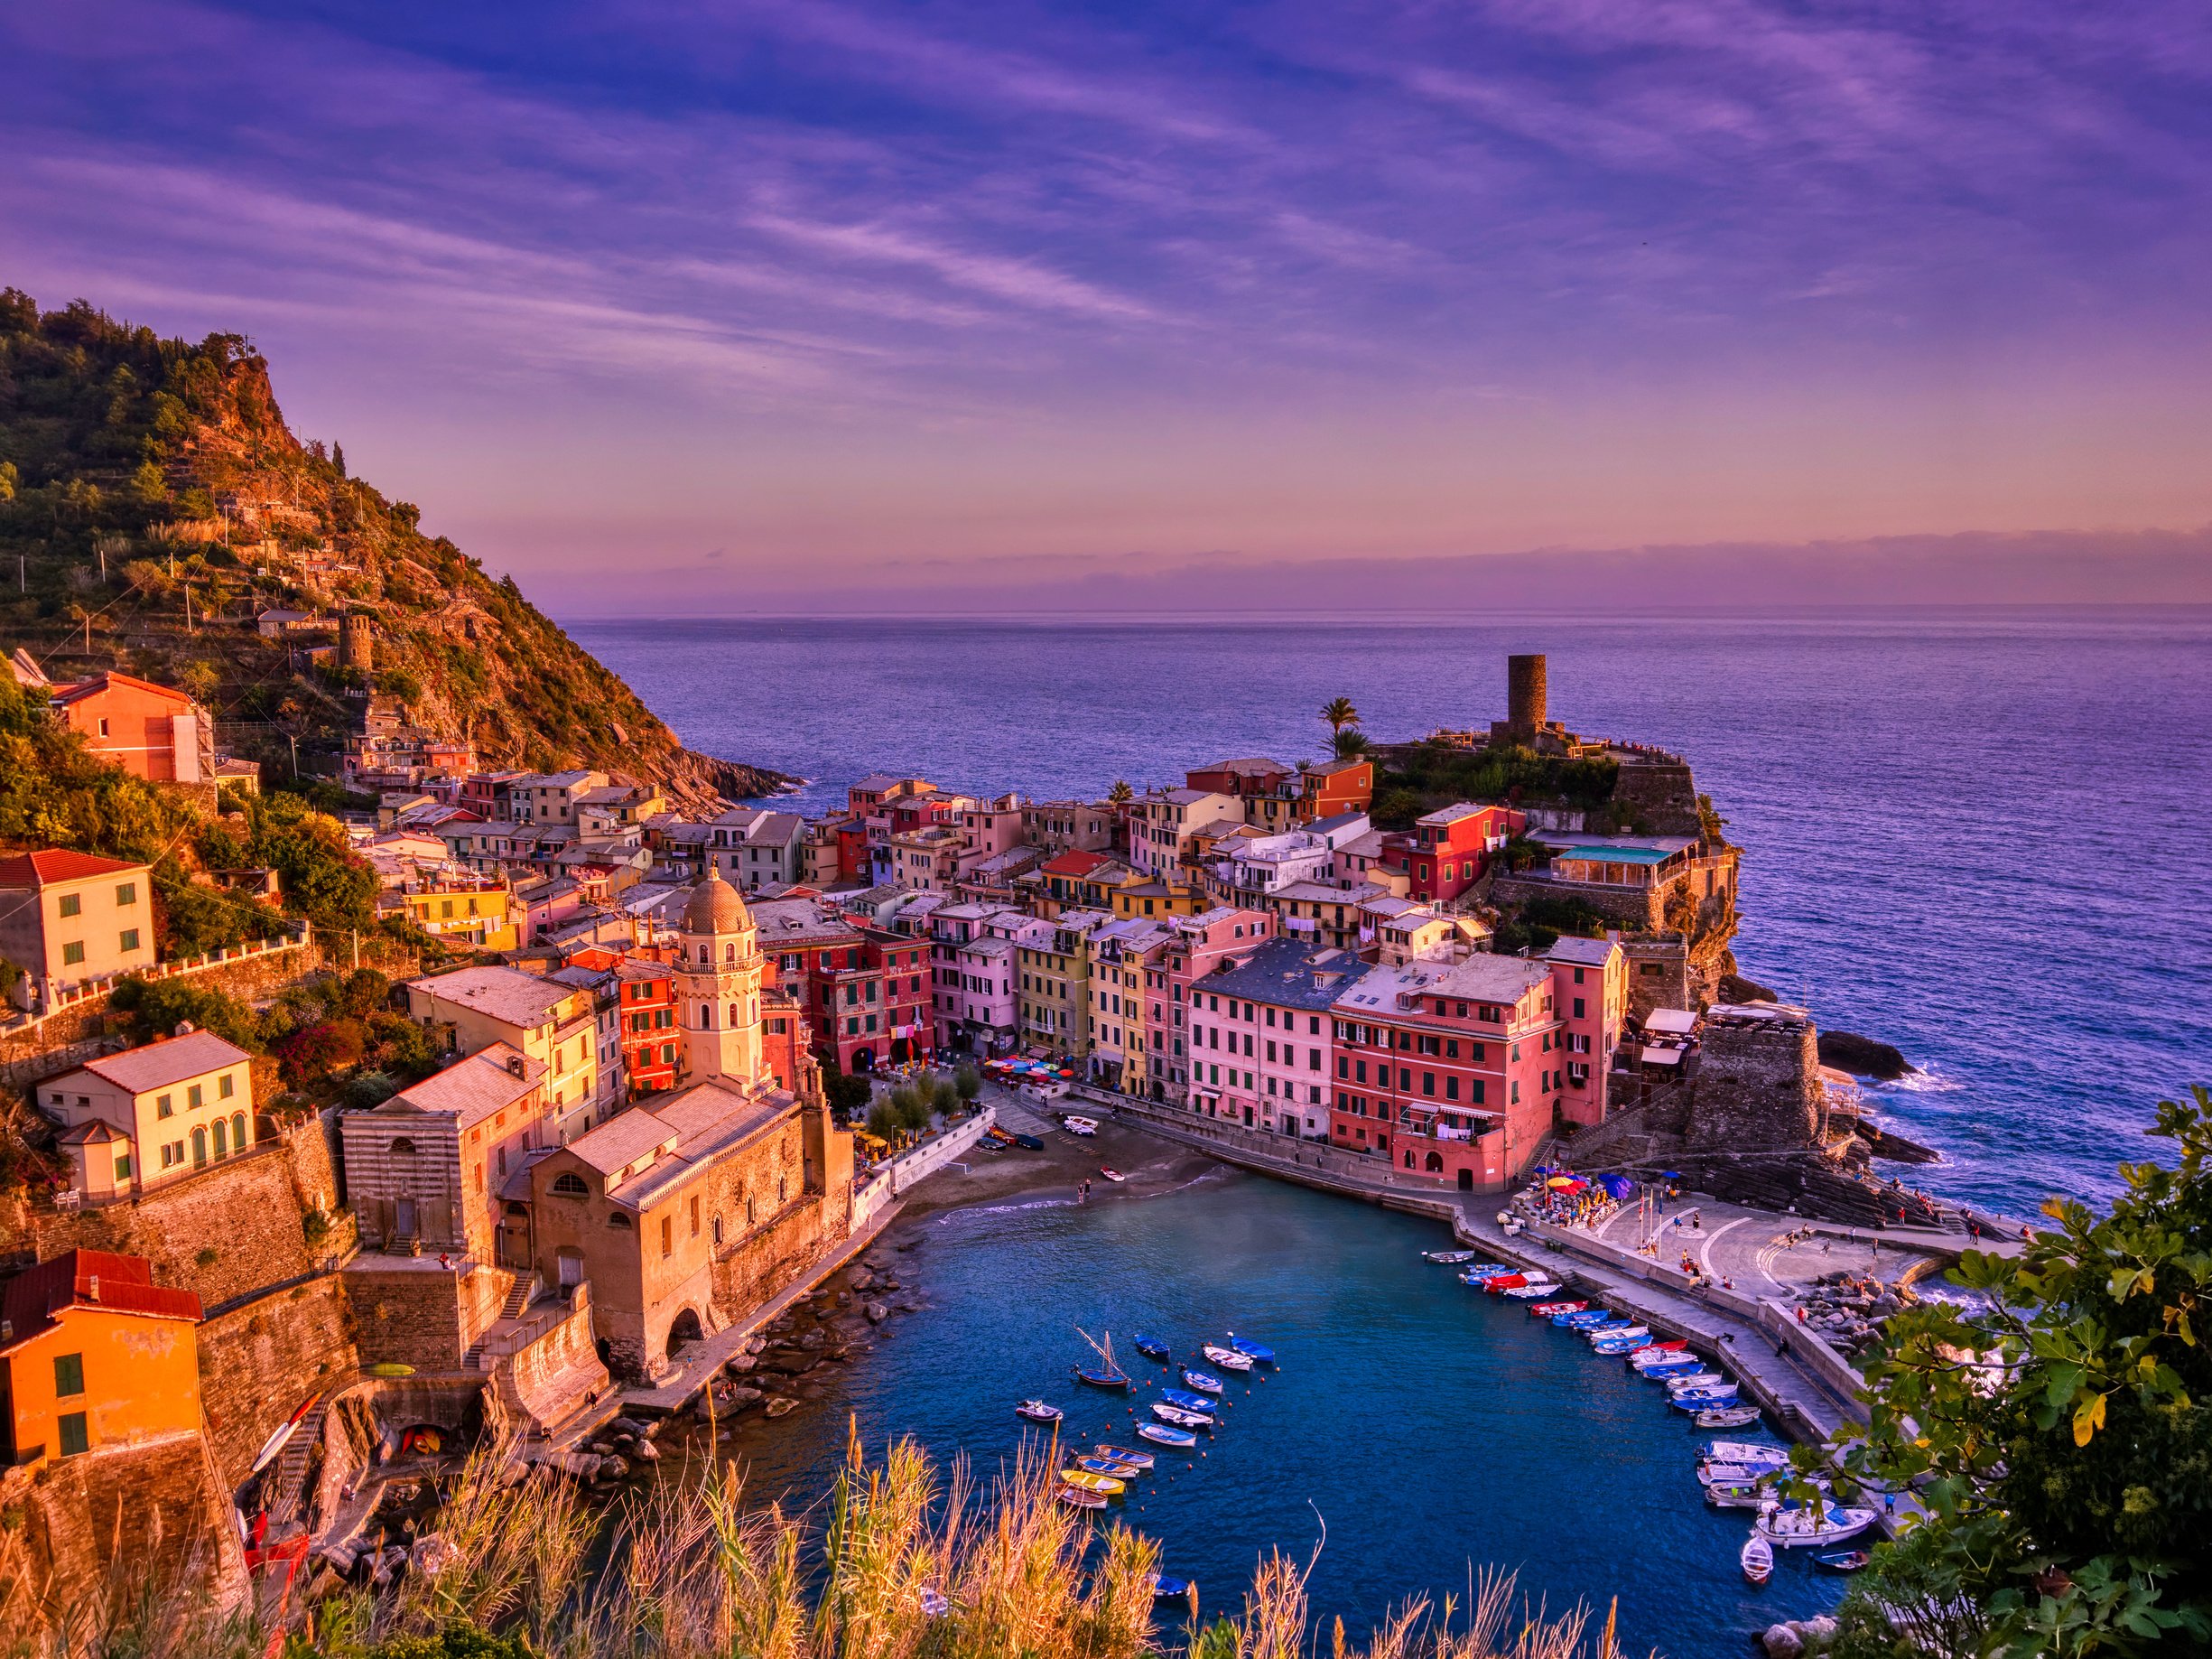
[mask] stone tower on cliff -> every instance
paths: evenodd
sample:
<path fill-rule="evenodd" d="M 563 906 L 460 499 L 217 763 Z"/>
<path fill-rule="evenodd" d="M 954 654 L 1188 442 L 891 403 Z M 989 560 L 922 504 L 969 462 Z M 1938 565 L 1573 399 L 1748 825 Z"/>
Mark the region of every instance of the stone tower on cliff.
<path fill-rule="evenodd" d="M 767 1080 L 761 1043 L 761 992 L 764 970 L 753 918 L 736 890 L 713 868 L 692 890 L 683 912 L 674 977 L 679 1021 L 684 1033 L 686 1082 L 720 1077 L 744 1087 Z"/>
<path fill-rule="evenodd" d="M 1547 658 L 1541 654 L 1510 655 L 1508 660 L 1509 694 L 1508 727 L 1514 737 L 1525 742 L 1531 741 L 1547 722 Z"/>

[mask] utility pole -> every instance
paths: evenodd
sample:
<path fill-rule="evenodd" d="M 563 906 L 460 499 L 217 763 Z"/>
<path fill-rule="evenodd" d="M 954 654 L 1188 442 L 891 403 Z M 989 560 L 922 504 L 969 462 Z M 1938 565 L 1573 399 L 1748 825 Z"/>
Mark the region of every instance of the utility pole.
<path fill-rule="evenodd" d="M 191 591 L 188 583 L 184 587 L 186 618 L 188 635 L 196 632 L 192 618 L 191 597 Z"/>
<path fill-rule="evenodd" d="M 298 778 L 296 736 L 287 731 L 286 735 L 291 750 L 291 768 L 293 779 L 296 782 Z"/>

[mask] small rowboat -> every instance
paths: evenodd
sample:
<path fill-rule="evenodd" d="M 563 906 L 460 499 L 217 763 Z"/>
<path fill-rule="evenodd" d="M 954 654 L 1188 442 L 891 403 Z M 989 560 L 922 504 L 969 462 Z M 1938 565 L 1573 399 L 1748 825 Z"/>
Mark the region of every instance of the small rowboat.
<path fill-rule="evenodd" d="M 1470 1250 L 1446 1250 L 1422 1252 L 1424 1259 L 1431 1263 L 1441 1264 L 1457 1265 L 1473 1263 L 1479 1253 Z"/>
<path fill-rule="evenodd" d="M 364 1375 L 375 1377 L 395 1379 L 413 1375 L 414 1367 L 396 1362 L 380 1362 L 361 1367 Z"/>
<path fill-rule="evenodd" d="M 1087 1117 L 1071 1114 L 1063 1118 L 1063 1123 L 1069 1132 L 1083 1137 L 1095 1136 L 1099 1126 L 1096 1120 Z"/>
<path fill-rule="evenodd" d="M 1102 1457 L 1089 1456 L 1076 1458 L 1074 1467 L 1083 1472 L 1125 1481 L 1142 1472 L 1138 1466 Z"/>
<path fill-rule="evenodd" d="M 1064 1414 L 1061 1409 L 1036 1399 L 1025 1400 L 1015 1408 L 1018 1415 L 1035 1422 L 1056 1424 L 1061 1421 Z"/>
<path fill-rule="evenodd" d="M 1231 1348 L 1208 1343 L 1201 1347 L 1204 1356 L 1214 1364 L 1231 1371 L 1241 1373 L 1248 1372 L 1253 1367 L 1254 1356 Z"/>
<path fill-rule="evenodd" d="M 1150 1452 L 1100 1442 L 1093 1449 L 1094 1454 L 1099 1457 L 1131 1466 L 1139 1470 L 1149 1470 L 1155 1467 L 1155 1458 Z"/>
<path fill-rule="evenodd" d="M 1697 1413 L 1694 1421 L 1700 1429 L 1732 1429 L 1748 1427 L 1757 1424 L 1761 1419 L 1761 1412 L 1757 1407 L 1737 1405 L 1713 1409 Z"/>
<path fill-rule="evenodd" d="M 1067 1485 L 1083 1490 L 1117 1496 L 1125 1490 L 1125 1481 L 1111 1476 L 1077 1468 L 1060 1470 L 1060 1479 Z"/>
<path fill-rule="evenodd" d="M 1869 1564 L 1871 1558 L 1866 1551 L 1854 1550 L 1821 1554 L 1814 1558 L 1816 1565 L 1826 1570 L 1839 1573 L 1850 1573 L 1861 1570 Z"/>
<path fill-rule="evenodd" d="M 1183 1380 L 1192 1388 L 1208 1394 L 1218 1394 L 1222 1393 L 1223 1385 L 1221 1380 L 1206 1373 L 1192 1369 L 1185 1369 L 1182 1373 Z"/>
<path fill-rule="evenodd" d="M 1673 1395 L 1669 1403 L 1672 1408 L 1693 1413 L 1718 1405 L 1733 1404 L 1739 1390 L 1734 1383 L 1686 1390 Z"/>
<path fill-rule="evenodd" d="M 1246 1339 L 1242 1339 L 1231 1333 L 1228 1339 L 1228 1347 L 1235 1352 L 1243 1355 L 1255 1363 L 1273 1366 L 1276 1363 L 1276 1353 L 1270 1347 Z"/>
<path fill-rule="evenodd" d="M 1696 1356 L 1686 1353 L 1663 1355 L 1657 1358 L 1646 1360 L 1631 1356 L 1629 1362 L 1632 1369 L 1646 1376 L 1663 1376 L 1702 1368 L 1705 1362 Z"/>
<path fill-rule="evenodd" d="M 1154 1593 L 1156 1599 L 1170 1599 L 1186 1598 L 1193 1588 L 1192 1580 L 1155 1574 L 1154 1580 Z"/>
<path fill-rule="evenodd" d="M 1617 1337 L 1605 1333 L 1592 1337 L 1591 1343 L 1594 1352 L 1607 1357 L 1624 1356 L 1634 1350 L 1635 1344 L 1642 1339 L 1639 1337 Z"/>
<path fill-rule="evenodd" d="M 1771 1544 L 1755 1533 L 1745 1542 L 1740 1553 L 1740 1564 L 1745 1580 L 1753 1586 L 1762 1585 L 1768 1581 L 1773 1570 L 1774 1558 Z"/>
<path fill-rule="evenodd" d="M 1460 1277 L 1463 1282 L 1475 1283 L 1491 1277 L 1515 1273 L 1518 1270 L 1502 1263 L 1488 1263 L 1471 1265 Z"/>
<path fill-rule="evenodd" d="M 1727 1484 L 1774 1479 L 1789 1473 L 1789 1467 L 1786 1461 L 1777 1462 L 1763 1461 L 1753 1463 L 1707 1461 L 1699 1464 L 1697 1477 L 1702 1485 Z M 1819 1477 L 1815 1477 L 1816 1484 L 1824 1484 Z"/>
<path fill-rule="evenodd" d="M 1720 1509 L 1759 1509 L 1771 1500 L 1772 1495 L 1759 1482 L 1731 1481 L 1708 1485 L 1704 1489 L 1704 1501 L 1710 1507 Z"/>
<path fill-rule="evenodd" d="M 1079 1366 L 1072 1366 L 1071 1371 L 1079 1382 L 1091 1386 L 1106 1389 L 1125 1390 L 1131 1386 L 1132 1380 L 1128 1375 L 1118 1370 L 1110 1372 L 1086 1370 Z"/>
<path fill-rule="evenodd" d="M 1119 1183 L 1124 1182 L 1127 1179 L 1125 1174 L 1109 1166 L 1101 1166 L 1101 1173 L 1103 1178 L 1112 1182 Z"/>
<path fill-rule="evenodd" d="M 1618 1322 L 1625 1325 L 1626 1321 L 1608 1309 L 1585 1308 L 1554 1316 L 1552 1323 L 1564 1328 L 1588 1329 Z"/>
<path fill-rule="evenodd" d="M 1563 1287 L 1556 1282 L 1529 1283 L 1506 1289 L 1504 1294 L 1513 1300 L 1530 1300 L 1555 1296 Z"/>
<path fill-rule="evenodd" d="M 1562 1315 L 1588 1310 L 1587 1301 L 1568 1301 L 1554 1300 L 1532 1305 L 1529 1310 L 1531 1317 L 1555 1318 Z"/>
<path fill-rule="evenodd" d="M 1664 1378 L 1664 1384 L 1671 1395 L 1690 1388 L 1707 1388 L 1719 1384 L 1726 1380 L 1721 1374 L 1707 1369 Z"/>
<path fill-rule="evenodd" d="M 1520 1287 L 1529 1282 L 1525 1276 L 1519 1272 L 1490 1276 L 1481 1282 L 1481 1286 L 1488 1294 L 1500 1295 L 1507 1291 Z"/>
<path fill-rule="evenodd" d="M 1138 1436 L 1154 1443 L 1185 1450 L 1194 1449 L 1197 1444 L 1197 1436 L 1185 1430 L 1167 1426 L 1163 1423 L 1147 1423 L 1139 1426 L 1137 1431 Z"/>
<path fill-rule="evenodd" d="M 1108 1506 L 1108 1498 L 1104 1494 L 1084 1490 L 1067 1485 L 1062 1485 L 1055 1488 L 1055 1496 L 1061 1504 L 1072 1507 L 1093 1510 L 1102 1510 Z"/>
<path fill-rule="evenodd" d="M 1168 1344 L 1159 1339 L 1139 1334 L 1134 1338 L 1134 1345 L 1140 1355 L 1158 1362 L 1166 1362 L 1170 1358 L 1171 1351 Z"/>
<path fill-rule="evenodd" d="M 1179 1389 L 1162 1389 L 1160 1397 L 1170 1404 L 1189 1412 L 1204 1413 L 1210 1417 L 1220 1409 L 1220 1403 L 1204 1394 Z"/>
<path fill-rule="evenodd" d="M 1636 1358 L 1659 1358 L 1669 1354 L 1676 1354 L 1687 1352 L 1688 1346 L 1687 1339 L 1677 1339 L 1648 1342 L 1637 1351 Z"/>
<path fill-rule="evenodd" d="M 1160 1421 L 1179 1428 L 1190 1430 L 1203 1429 L 1210 1431 L 1214 1427 L 1213 1420 L 1205 1413 L 1188 1411 L 1165 1403 L 1153 1403 L 1149 1408 L 1151 1413 Z"/>

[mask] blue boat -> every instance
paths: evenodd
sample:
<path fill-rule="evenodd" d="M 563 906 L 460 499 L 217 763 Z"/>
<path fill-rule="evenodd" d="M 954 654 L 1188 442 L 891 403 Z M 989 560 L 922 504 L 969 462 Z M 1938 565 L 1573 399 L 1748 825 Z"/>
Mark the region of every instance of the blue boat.
<path fill-rule="evenodd" d="M 1731 1383 L 1706 1387 L 1685 1390 L 1673 1395 L 1669 1403 L 1673 1408 L 1693 1413 L 1715 1407 L 1735 1403 L 1739 1386 Z"/>
<path fill-rule="evenodd" d="M 1184 1450 L 1194 1449 L 1198 1443 L 1198 1436 L 1191 1431 L 1162 1423 L 1144 1423 L 1136 1430 L 1138 1436 L 1154 1443 Z"/>
<path fill-rule="evenodd" d="M 1202 1412 L 1210 1416 L 1219 1409 L 1219 1403 L 1204 1394 L 1179 1389 L 1162 1389 L 1159 1396 L 1168 1403 L 1187 1412 Z"/>
<path fill-rule="evenodd" d="M 1157 1362 L 1166 1363 L 1171 1356 L 1170 1346 L 1160 1339 L 1139 1333 L 1134 1337 L 1134 1346 L 1139 1354 Z"/>
<path fill-rule="evenodd" d="M 1272 1365 L 1277 1363 L 1276 1353 L 1271 1347 L 1250 1340 L 1240 1338 L 1231 1332 L 1227 1345 L 1235 1351 L 1243 1354 L 1258 1364 Z"/>
<path fill-rule="evenodd" d="M 1594 1351 L 1605 1356 L 1624 1356 L 1633 1352 L 1647 1337 L 1640 1336 L 1632 1337 L 1602 1338 L 1593 1342 Z"/>
<path fill-rule="evenodd" d="M 1156 1599 L 1181 1598 L 1188 1595 L 1192 1588 L 1192 1580 L 1156 1574 L 1154 1587 Z"/>
<path fill-rule="evenodd" d="M 1613 1323 L 1620 1317 L 1609 1311 L 1586 1310 L 1555 1316 L 1552 1322 L 1562 1328 L 1585 1329 Z"/>

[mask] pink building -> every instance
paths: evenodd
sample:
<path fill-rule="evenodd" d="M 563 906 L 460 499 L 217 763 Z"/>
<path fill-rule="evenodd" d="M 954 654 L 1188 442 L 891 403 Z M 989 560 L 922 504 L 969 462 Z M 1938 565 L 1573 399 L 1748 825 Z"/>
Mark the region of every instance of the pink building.
<path fill-rule="evenodd" d="M 1334 1005 L 1371 970 L 1350 952 L 1301 939 L 1280 937 L 1266 941 L 1247 956 L 1232 959 L 1189 986 L 1191 1103 L 1194 1112 L 1296 1138 L 1330 1139 Z"/>
<path fill-rule="evenodd" d="M 1617 940 L 1561 937 L 1546 957 L 1552 972 L 1555 1006 L 1564 1023 L 1566 1052 L 1565 1092 L 1559 1102 L 1565 1120 L 1579 1125 L 1603 1122 L 1608 1111 L 1607 1080 L 1629 1003 L 1627 959 Z"/>
<path fill-rule="evenodd" d="M 1190 1099 L 1195 1055 L 1191 1051 L 1189 1017 L 1194 986 L 1228 960 L 1247 955 L 1278 933 L 1277 918 L 1263 911 L 1219 907 L 1194 916 L 1168 918 L 1168 936 L 1155 968 L 1164 999 L 1147 998 L 1147 1013 L 1149 1020 L 1147 1090 L 1152 1097 L 1181 1104 Z"/>

